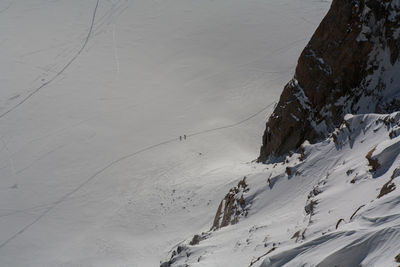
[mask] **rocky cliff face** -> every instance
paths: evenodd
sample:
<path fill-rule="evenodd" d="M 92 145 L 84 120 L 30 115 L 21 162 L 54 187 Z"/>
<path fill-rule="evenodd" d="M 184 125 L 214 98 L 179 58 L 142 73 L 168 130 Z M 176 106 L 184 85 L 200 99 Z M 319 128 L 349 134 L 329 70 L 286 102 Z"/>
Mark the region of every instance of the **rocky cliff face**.
<path fill-rule="evenodd" d="M 270 158 L 278 157 L 298 148 L 306 139 L 313 143 L 324 137 L 342 122 L 345 114 L 378 113 L 399 110 L 400 104 L 400 65 L 399 61 L 400 49 L 400 2 L 396 0 L 333 0 L 330 11 L 323 20 L 299 58 L 294 78 L 285 86 L 279 102 L 267 123 L 259 158 L 259 162 L 264 162 Z"/>

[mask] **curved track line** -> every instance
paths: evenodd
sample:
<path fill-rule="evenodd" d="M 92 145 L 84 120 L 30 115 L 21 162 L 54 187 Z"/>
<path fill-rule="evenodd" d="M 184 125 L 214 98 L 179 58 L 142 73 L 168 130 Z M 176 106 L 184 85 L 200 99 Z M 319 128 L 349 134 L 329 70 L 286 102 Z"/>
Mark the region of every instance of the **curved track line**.
<path fill-rule="evenodd" d="M 7 6 L 1 10 L 0 9 L 0 13 L 2 13 L 6 11 L 12 6 L 14 2 L 12 2 L 14 1 L 10 2 L 8 6 Z"/>
<path fill-rule="evenodd" d="M 28 229 L 39 221 L 44 217 L 52 210 L 62 203 L 69 197 L 78 191 L 98 176 L 110 168 L 119 163 L 127 159 L 139 154 L 153 149 L 160 146 L 175 142 L 179 140 L 179 138 L 173 138 L 144 148 L 134 152 L 121 157 L 109 163 L 99 170 L 93 174 L 71 191 L 62 196 L 60 199 L 50 205 L 47 209 L 31 222 L 23 227 L 23 228 L 16 233 L 0 244 L 0 249 L 6 246 L 10 242 L 22 234 Z M 260 110 L 248 117 L 238 122 L 220 127 L 213 128 L 206 130 L 201 131 L 188 134 L 187 137 L 200 135 L 229 128 L 235 127 L 248 121 L 255 117 L 276 103 L 274 102 L 264 107 Z"/>
<path fill-rule="evenodd" d="M 270 107 L 276 103 L 274 102 L 272 103 L 271 103 L 260 110 L 252 115 L 236 123 L 231 124 L 219 127 L 201 131 L 193 133 L 188 134 L 187 136 L 189 137 L 203 134 L 220 130 L 234 127 L 244 123 L 250 120 L 258 115 L 269 108 Z"/>
<path fill-rule="evenodd" d="M 8 110 L 0 115 L 0 119 L 2 118 L 20 106 L 24 103 L 43 88 L 50 84 L 51 83 L 56 79 L 74 62 L 82 52 L 85 48 L 92 34 L 96 15 L 99 3 L 100 0 L 97 0 L 93 13 L 89 30 L 84 42 L 80 49 L 77 52 L 67 63 L 62 69 L 55 74 L 52 78 L 35 89 L 19 102 Z"/>

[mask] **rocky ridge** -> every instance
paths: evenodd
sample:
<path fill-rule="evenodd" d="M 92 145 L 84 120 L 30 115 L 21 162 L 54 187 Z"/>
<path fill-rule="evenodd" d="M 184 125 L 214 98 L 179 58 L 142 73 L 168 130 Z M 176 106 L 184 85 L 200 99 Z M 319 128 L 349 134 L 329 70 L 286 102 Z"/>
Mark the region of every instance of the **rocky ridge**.
<path fill-rule="evenodd" d="M 292 150 L 296 150 L 306 140 L 313 143 L 325 137 L 343 122 L 345 114 L 388 113 L 398 110 L 400 106 L 400 66 L 399 62 L 400 46 L 400 2 L 392 0 L 381 1 L 375 0 L 334 0 L 328 13 L 321 23 L 308 44 L 300 56 L 294 77 L 285 87 L 278 104 L 267 122 L 262 145 L 258 161 L 263 162 L 271 158 L 280 157 Z"/>

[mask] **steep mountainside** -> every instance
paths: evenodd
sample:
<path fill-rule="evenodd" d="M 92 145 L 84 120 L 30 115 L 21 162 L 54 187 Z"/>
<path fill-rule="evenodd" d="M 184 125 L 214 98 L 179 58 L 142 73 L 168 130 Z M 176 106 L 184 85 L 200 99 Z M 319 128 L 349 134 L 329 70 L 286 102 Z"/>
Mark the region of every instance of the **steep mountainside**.
<path fill-rule="evenodd" d="M 285 87 L 279 102 L 267 123 L 259 158 L 259 161 L 264 162 L 270 157 L 279 157 L 292 150 L 296 149 L 306 140 L 314 142 L 324 137 L 342 122 L 345 113 L 359 114 L 374 112 L 392 112 L 400 107 L 400 66 L 399 62 L 400 44 L 400 6 L 399 1 L 361 0 L 334 0 L 330 10 L 323 20 L 310 41 L 300 56 L 294 77 Z"/>
<path fill-rule="evenodd" d="M 400 137 L 400 112 L 389 114 L 347 115 L 343 123 L 325 141 L 314 144 L 304 143 L 302 153 L 294 153 L 281 163 L 257 164 L 248 165 L 246 179 L 238 179 L 238 185 L 233 187 L 220 204 L 225 207 L 223 215 L 219 208 L 215 218 L 229 218 L 230 225 L 224 224 L 218 230 L 210 220 L 208 228 L 174 247 L 168 259 L 160 266 L 204 266 L 208 267 L 229 266 L 296 267 L 301 266 L 338 267 L 371 266 L 399 266 L 395 263 L 400 260 L 398 242 L 400 234 Z"/>
<path fill-rule="evenodd" d="M 227 201 L 221 205 L 220 217 L 215 215 L 222 198 L 239 182 L 231 180 L 237 177 L 243 178 L 251 167 L 243 163 L 255 159 L 264 127 L 265 116 L 272 112 L 273 103 L 278 100 L 283 86 L 294 73 L 296 60 L 331 4 L 325 0 L 201 0 L 70 0 L 66 1 L 32 0 L 27 1 L 1 0 L 0 5 L 0 208 L 0 266 L 42 267 L 111 266 L 156 267 L 174 244 L 211 228 L 214 217 L 216 227 L 223 226 L 238 217 L 231 212 L 234 207 L 241 211 L 240 203 L 227 196 Z M 186 141 L 178 138 L 187 135 Z"/>
<path fill-rule="evenodd" d="M 350 1 L 334 0 L 329 12 L 300 56 L 294 78 L 286 85 L 279 101 L 267 124 L 259 159 L 264 164 L 252 163 L 241 167 L 248 172 L 245 177 L 238 178 L 218 206 L 214 221 L 209 223 L 210 227 L 174 247 L 161 267 L 176 266 L 239 266 L 280 267 L 316 266 L 320 267 L 389 266 L 400 266 L 400 252 L 398 242 L 400 235 L 400 113 L 400 2 L 396 0 L 389 1 L 359 0 Z"/>

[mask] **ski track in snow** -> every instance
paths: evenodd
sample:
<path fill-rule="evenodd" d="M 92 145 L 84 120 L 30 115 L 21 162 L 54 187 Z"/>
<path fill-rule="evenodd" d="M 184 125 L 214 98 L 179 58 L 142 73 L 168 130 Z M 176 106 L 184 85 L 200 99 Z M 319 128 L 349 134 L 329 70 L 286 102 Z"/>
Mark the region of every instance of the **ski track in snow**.
<path fill-rule="evenodd" d="M 239 0 L 227 5 L 224 1 L 215 1 L 211 4 L 197 1 L 176 1 L 165 3 L 161 1 L 92 0 L 84 10 L 71 6 L 79 9 L 79 23 L 73 24 L 74 38 L 60 38 L 52 34 L 54 42 L 15 49 L 20 64 L 33 62 L 29 74 L 33 76 L 27 86 L 11 86 L 4 108 L 0 113 L 0 122 L 11 122 L 11 129 L 4 132 L 4 138 L 0 142 L 4 172 L 10 176 L 4 183 L 4 206 L 0 211 L 0 219 L 4 227 L 0 241 L 2 264 L 52 266 L 74 264 L 156 266 L 165 255 L 164 250 L 198 230 L 214 208 L 225 188 L 238 173 L 254 172 L 246 167 L 240 166 L 227 170 L 231 163 L 251 161 L 250 148 L 257 146 L 259 137 L 252 128 L 260 130 L 259 118 L 271 112 L 280 84 L 294 72 L 293 49 L 300 49 L 300 43 L 305 43 L 306 37 L 297 33 L 310 26 L 299 26 L 295 31 L 275 32 L 274 13 L 268 20 L 263 12 L 264 4 L 243 4 Z M 162 134 L 144 135 L 151 129 L 146 123 L 161 121 L 155 115 L 165 110 L 176 116 L 176 128 L 169 127 L 169 120 L 161 125 Z M 42 100 L 57 112 L 53 115 L 46 109 L 35 107 L 40 113 L 24 125 L 24 113 L 35 103 L 40 105 Z M 217 102 L 228 98 L 229 108 L 230 116 L 218 123 L 219 117 L 213 117 L 225 108 Z M 42 53 L 54 56 L 54 60 L 35 67 Z M 233 152 L 233 157 L 220 156 L 219 142 Z M 290 15 L 283 25 L 307 25 Z M 219 178 L 210 194 L 204 189 L 214 177 Z M 100 206 L 96 200 L 104 201 L 103 189 L 112 205 Z M 198 137 L 186 143 L 179 141 L 179 133 L 186 133 L 187 138 Z M 55 85 L 70 86 L 75 90 L 49 90 Z M 90 215 L 83 221 L 76 219 L 75 215 L 84 211 Z M 176 157 L 160 156 L 159 151 L 170 151 Z M 43 185 L 57 189 L 48 192 L 53 196 L 45 195 Z M 68 251 L 61 257 L 52 252 L 63 250 L 68 245 Z M 244 145 L 229 145 L 238 138 L 242 138 Z M 211 150 L 203 158 L 196 154 L 204 149 Z M 86 134 L 99 133 L 95 139 L 89 141 Z M 89 89 L 82 98 L 78 86 Z M 264 39 L 259 37 L 262 31 L 272 31 Z M 17 33 L 16 38 L 27 39 L 25 32 Z M 135 107 L 131 113 L 139 119 L 121 111 Z M 200 89 L 210 90 L 214 88 L 215 94 L 205 94 Z M 70 73 L 77 67 L 85 67 L 85 71 Z M 144 113 L 152 105 L 161 109 L 150 109 L 153 114 Z M 157 154 L 158 158 L 147 164 L 148 158 Z M 209 118 L 202 126 L 197 123 L 199 119 Z M 52 19 L 43 20 L 44 30 Z M 137 162 L 146 162 L 136 172 Z M 12 123 L 13 116 L 18 114 L 18 123 Z M 76 247 L 75 236 L 83 240 Z M 118 17 L 131 5 L 127 15 Z M 55 109 L 60 98 L 60 113 Z M 147 105 L 141 117 L 141 105 Z M 205 182 L 195 180 L 200 174 Z M 48 89 L 39 91 L 54 80 Z M 296 0 L 299 8 L 304 4 L 300 0 Z M 48 90 L 54 93 L 42 98 Z M 110 178 L 121 171 L 116 180 Z M 222 45 L 226 46 L 223 52 L 218 51 Z M 76 15 L 76 9 L 66 16 Z M 232 18 L 232 25 L 224 24 Z M 267 103 L 260 102 L 265 95 Z M 49 2 L 39 0 L 43 6 Z M 73 213 L 63 213 L 66 208 Z M 42 73 L 38 77 L 36 67 Z M 173 223 L 177 219 L 184 224 Z M 90 165 L 85 162 L 89 155 Z M 22 93 L 17 87 L 27 90 Z M 140 140 L 141 135 L 149 140 Z M 188 101 L 195 101 L 192 107 Z M 69 81 L 64 85 L 63 78 Z"/>
<path fill-rule="evenodd" d="M 17 174 L 21 173 L 25 171 L 35 164 L 37 162 L 44 158 L 60 149 L 66 145 L 64 144 L 62 144 L 46 152 L 40 156 L 32 162 L 26 166 L 22 168 L 17 171 L 15 171 L 15 174 Z"/>
<path fill-rule="evenodd" d="M 4 149 L 7 153 L 9 155 L 8 157 L 9 163 L 11 167 L 12 173 L 14 175 L 16 174 L 14 161 L 12 157 L 11 151 L 9 150 L 7 145 L 5 141 L 4 142 L 4 138 L 2 135 L 0 138 L 0 142 L 1 141 L 3 145 L 2 149 Z"/>
<path fill-rule="evenodd" d="M 116 74 L 117 80 L 120 72 L 120 65 L 118 53 L 117 46 L 115 30 L 115 23 L 113 26 L 113 43 L 114 55 L 116 63 Z"/>
<path fill-rule="evenodd" d="M 97 0 L 96 3 L 91 20 L 91 22 L 88 33 L 85 39 L 83 44 L 79 50 L 77 52 L 67 63 L 62 69 L 55 74 L 52 78 L 35 89 L 19 102 L 12 107 L 11 108 L 0 115 L 0 119 L 2 118 L 23 104 L 42 89 L 53 82 L 55 80 L 61 75 L 62 75 L 67 68 L 75 61 L 85 48 L 87 45 L 92 34 L 98 7 L 100 0 Z"/>
<path fill-rule="evenodd" d="M 256 69 L 265 71 L 265 69 L 257 67 L 251 66 L 253 64 L 260 61 L 267 59 L 273 55 L 280 55 L 288 51 L 292 48 L 297 44 L 306 40 L 306 38 L 303 38 L 296 40 L 276 49 L 257 59 L 235 65 L 230 68 L 224 70 L 219 72 L 213 73 L 205 77 L 197 78 L 199 79 L 194 79 L 189 83 L 187 85 L 197 82 L 201 79 L 201 80 L 205 80 L 231 72 L 236 69 Z M 273 74 L 280 73 L 287 74 L 287 71 L 269 71 L 263 73 L 268 73 Z"/>
<path fill-rule="evenodd" d="M 0 250 L 4 247 L 10 242 L 22 234 L 32 226 L 34 225 L 44 217 L 51 211 L 67 199 L 93 180 L 99 175 L 103 173 L 110 168 L 123 161 L 137 155 L 142 153 L 167 144 L 178 141 L 180 138 L 171 138 L 171 139 L 164 141 L 158 143 L 144 148 L 129 154 L 121 157 L 109 163 L 88 178 L 71 191 L 67 193 L 58 200 L 54 202 L 47 208 L 36 218 L 33 221 L 26 225 L 20 230 L 11 236 L 6 240 L 0 244 Z M 223 126 L 187 134 L 187 137 L 197 136 L 213 132 L 235 127 L 240 125 L 250 120 L 263 112 L 277 103 L 274 102 L 267 105 L 255 113 L 244 119 L 238 122 L 231 124 Z M 8 214 L 2 215 L 0 217 L 6 216 L 21 212 L 25 212 L 34 209 L 38 208 L 38 206 L 26 209 L 14 211 Z M 39 207 L 45 207 L 49 205 L 42 205 Z"/>
<path fill-rule="evenodd" d="M 13 4 L 13 2 L 10 2 L 6 7 L 0 10 L 0 14 L 3 13 L 9 9 Z"/>
<path fill-rule="evenodd" d="M 40 210 L 49 206 L 49 204 L 41 204 L 43 205 L 39 205 L 32 207 L 24 209 L 0 209 L 0 211 L 4 211 L 4 214 L 1 214 L 0 217 L 1 218 L 5 217 L 19 213 L 27 213 L 31 211 Z"/>

